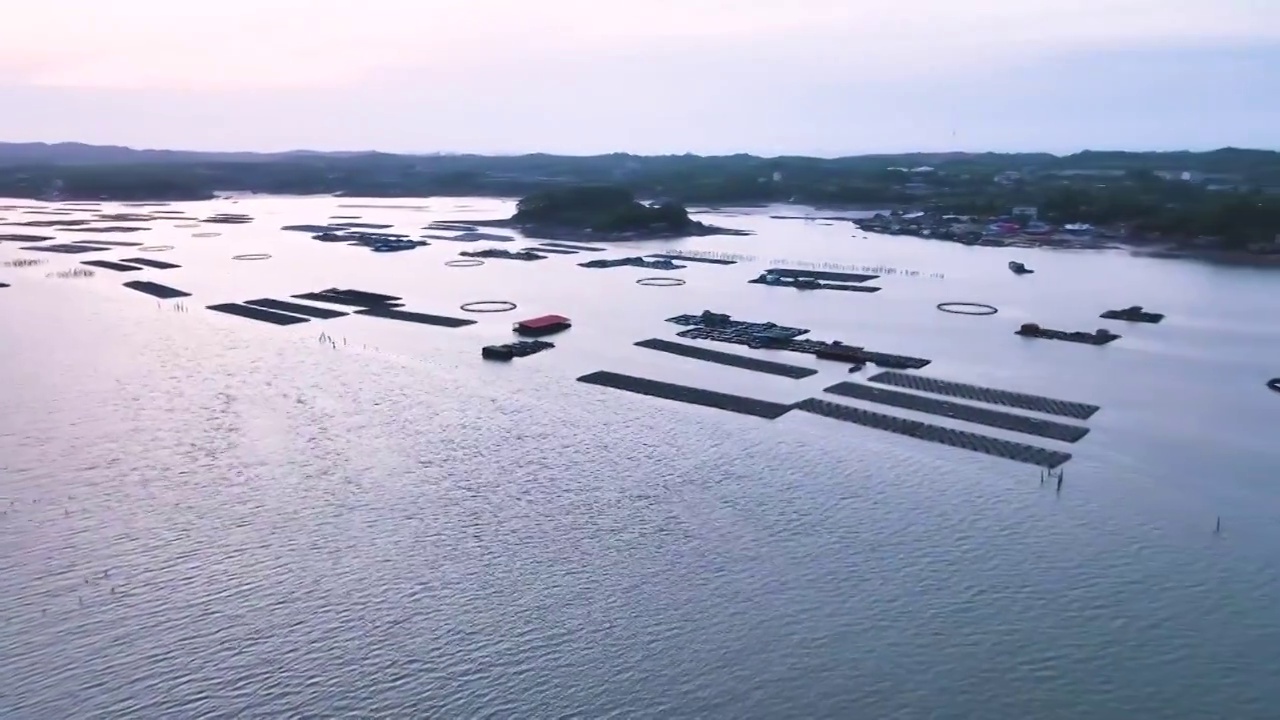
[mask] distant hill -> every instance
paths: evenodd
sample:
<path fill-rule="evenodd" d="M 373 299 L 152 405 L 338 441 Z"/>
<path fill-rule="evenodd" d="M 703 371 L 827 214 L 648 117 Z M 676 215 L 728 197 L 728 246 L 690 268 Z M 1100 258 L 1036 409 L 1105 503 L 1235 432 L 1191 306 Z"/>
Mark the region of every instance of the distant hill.
<path fill-rule="evenodd" d="M 304 150 L 276 153 L 232 152 L 204 152 L 175 150 L 137 149 L 121 146 L 106 146 L 69 142 L 59 143 L 0 143 L 0 165 L 98 165 L 156 163 L 178 163 L 220 161 L 233 162 L 270 162 L 280 160 L 301 159 L 314 156 L 342 158 L 375 153 L 367 152 L 338 152 L 328 153 Z"/>

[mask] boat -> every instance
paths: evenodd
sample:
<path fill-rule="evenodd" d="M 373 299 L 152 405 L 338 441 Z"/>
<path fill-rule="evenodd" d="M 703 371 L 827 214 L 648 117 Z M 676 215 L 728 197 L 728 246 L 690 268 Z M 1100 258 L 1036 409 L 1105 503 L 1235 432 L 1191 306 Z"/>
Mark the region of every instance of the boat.
<path fill-rule="evenodd" d="M 1015 261 L 1010 261 L 1008 264 L 1009 269 L 1016 274 L 1029 274 L 1034 273 L 1034 271 L 1026 267 L 1023 263 Z"/>
<path fill-rule="evenodd" d="M 519 335 L 533 337 L 553 334 L 568 329 L 571 325 L 569 318 L 552 314 L 538 317 L 515 323 L 512 330 Z"/>

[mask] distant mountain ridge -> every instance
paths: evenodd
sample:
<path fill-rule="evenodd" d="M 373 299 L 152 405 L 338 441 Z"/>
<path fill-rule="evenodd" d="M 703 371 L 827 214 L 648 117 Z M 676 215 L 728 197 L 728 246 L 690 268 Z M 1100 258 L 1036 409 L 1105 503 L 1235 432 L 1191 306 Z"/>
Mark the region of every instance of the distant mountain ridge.
<path fill-rule="evenodd" d="M 974 163 L 1000 163 L 1010 167 L 1031 166 L 1090 169 L 1145 167 L 1167 169 L 1200 169 L 1211 171 L 1244 165 L 1280 163 L 1280 152 L 1260 149 L 1223 148 L 1210 151 L 1169 151 L 1153 152 L 1089 150 L 1062 156 L 1046 153 L 949 152 L 856 155 L 833 158 L 797 156 L 762 157 L 744 153 L 726 156 L 641 156 L 624 153 L 590 156 L 561 156 L 545 153 L 531 153 L 517 156 L 462 153 L 384 153 L 376 151 L 327 151 L 297 150 L 268 153 L 241 151 L 200 151 L 157 149 L 141 149 L 112 145 L 96 145 L 74 142 L 44 143 L 0 143 L 0 166 L 31 165 L 97 165 L 238 162 L 269 162 L 313 159 L 386 158 L 510 158 L 543 159 L 576 157 L 619 160 L 658 157 L 676 158 L 717 157 L 727 160 L 807 160 L 819 163 L 872 165 L 877 164 L 917 167 Z"/>

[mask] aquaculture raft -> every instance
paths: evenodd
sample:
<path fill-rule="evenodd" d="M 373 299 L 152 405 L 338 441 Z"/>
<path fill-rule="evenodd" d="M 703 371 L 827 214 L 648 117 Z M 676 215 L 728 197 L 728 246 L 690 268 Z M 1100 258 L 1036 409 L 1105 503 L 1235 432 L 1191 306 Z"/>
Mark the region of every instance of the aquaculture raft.
<path fill-rule="evenodd" d="M 329 288 L 318 292 L 297 294 L 290 296 L 296 299 L 367 308 L 380 306 L 389 307 L 399 307 L 401 298 L 393 296 L 350 289 Z"/>
<path fill-rule="evenodd" d="M 1090 432 L 1087 428 L 990 409 L 893 390 L 868 386 L 860 383 L 842 382 L 826 388 L 826 392 L 862 401 L 882 404 L 898 408 L 1046 438 L 1071 443 L 1078 441 Z"/>
<path fill-rule="evenodd" d="M 319 307 L 267 298 L 244 300 L 244 305 L 285 313 L 318 319 L 332 319 L 345 316 L 349 313 L 329 308 Z"/>
<path fill-rule="evenodd" d="M 554 343 L 538 340 L 528 340 L 499 345 L 483 346 L 481 354 L 484 359 L 507 361 L 517 357 L 526 357 L 555 347 Z"/>
<path fill-rule="evenodd" d="M 687 267 L 666 259 L 646 260 L 644 257 L 632 257 L 608 259 L 601 259 L 578 263 L 580 267 L 595 269 L 615 268 L 627 266 L 644 268 L 654 270 L 670 271 L 683 269 Z"/>
<path fill-rule="evenodd" d="M 872 293 L 880 291 L 880 287 L 863 285 L 830 283 L 807 277 L 784 277 L 771 275 L 767 272 L 746 282 L 750 284 L 759 284 L 774 287 L 783 287 L 801 290 L 830 290 L 867 293 Z"/>
<path fill-rule="evenodd" d="M 683 357 L 762 373 L 795 379 L 802 379 L 818 373 L 816 369 L 781 363 L 654 338 L 633 343 L 639 347 L 664 352 Z"/>
<path fill-rule="evenodd" d="M 1101 318 L 1106 319 L 1155 324 L 1160 322 L 1165 318 L 1165 314 L 1148 312 L 1144 310 L 1142 306 L 1130 306 L 1130 307 L 1118 310 L 1109 310 L 1100 314 Z"/>
<path fill-rule="evenodd" d="M 1057 340 L 1098 346 L 1105 345 L 1121 337 L 1107 329 L 1101 328 L 1092 333 L 1080 332 L 1070 332 L 1043 328 L 1035 323 L 1025 323 L 1014 333 L 1021 336 L 1033 338 Z"/>
<path fill-rule="evenodd" d="M 555 248 L 567 250 L 595 252 L 604 251 L 608 248 L 552 241 L 547 242 L 539 243 L 541 247 Z"/>
<path fill-rule="evenodd" d="M 354 311 L 354 314 L 449 328 L 456 328 L 476 324 L 475 320 L 466 319 L 412 312 L 403 310 L 387 305 L 377 305 Z"/>
<path fill-rule="evenodd" d="M 979 434 L 873 412 L 816 398 L 809 398 L 793 405 L 795 409 L 842 421 L 931 442 L 1052 469 L 1061 466 L 1071 459 L 1072 454 L 991 437 Z"/>
<path fill-rule="evenodd" d="M 659 259 L 717 265 L 733 265 L 738 261 L 723 259 L 681 255 L 675 254 L 651 254 L 646 257 L 655 259 Z"/>
<path fill-rule="evenodd" d="M 281 326 L 287 326 L 309 322 L 308 318 L 273 311 L 245 304 L 228 303 L 207 306 L 208 310 Z"/>
<path fill-rule="evenodd" d="M 1083 420 L 1089 419 L 1101 408 L 1097 405 L 1057 399 L 1036 395 L 955 382 L 924 376 L 891 371 L 887 371 L 868 378 L 869 382 L 895 386 L 934 394 Z"/>
<path fill-rule="evenodd" d="M 809 278 L 820 280 L 843 283 L 862 283 L 879 278 L 879 275 L 813 270 L 786 268 L 771 268 L 764 271 L 764 274 L 774 275 L 779 277 L 798 278 Z"/>
<path fill-rule="evenodd" d="M 560 332 L 571 328 L 571 322 L 569 318 L 563 316 L 550 314 L 518 322 L 513 325 L 513 330 L 517 335 L 532 337 L 544 336 Z"/>
<path fill-rule="evenodd" d="M 475 251 L 463 251 L 458 254 L 462 256 L 477 258 L 504 259 L 526 261 L 546 260 L 547 256 L 532 252 L 524 251 L 514 252 L 503 249 L 493 248 Z"/>
<path fill-rule="evenodd" d="M 102 260 L 90 260 L 83 261 L 79 264 L 92 267 L 120 272 L 139 271 L 144 268 L 118 262 Z"/>
<path fill-rule="evenodd" d="M 579 382 L 622 390 L 637 394 L 718 409 L 768 419 L 775 419 L 787 413 L 793 407 L 788 405 L 685 386 L 606 371 L 599 371 L 576 378 Z"/>
<path fill-rule="evenodd" d="M 146 258 L 122 258 L 119 262 L 142 266 L 154 269 L 176 269 L 182 266 L 172 263 Z"/>
<path fill-rule="evenodd" d="M 124 287 L 162 299 L 171 299 L 185 297 L 191 297 L 190 293 L 156 283 L 147 281 L 129 281 L 122 284 Z"/>

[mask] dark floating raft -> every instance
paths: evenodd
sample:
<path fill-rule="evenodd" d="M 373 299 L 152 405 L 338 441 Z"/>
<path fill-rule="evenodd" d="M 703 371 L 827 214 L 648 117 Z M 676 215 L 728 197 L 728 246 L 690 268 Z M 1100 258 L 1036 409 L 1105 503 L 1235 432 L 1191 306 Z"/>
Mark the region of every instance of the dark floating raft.
<path fill-rule="evenodd" d="M 207 306 L 207 309 L 236 316 L 282 326 L 294 325 L 309 322 L 308 318 L 276 312 L 257 307 L 234 303 L 226 303 Z"/>
<path fill-rule="evenodd" d="M 780 277 L 795 278 L 810 278 L 817 280 L 845 283 L 861 283 L 876 279 L 880 275 L 852 273 L 785 268 L 771 268 L 764 271 L 764 273 Z"/>
<path fill-rule="evenodd" d="M 388 307 L 399 307 L 399 297 L 350 289 L 329 288 L 318 292 L 297 294 L 290 297 L 298 299 L 342 305 L 366 308 L 383 306 Z"/>
<path fill-rule="evenodd" d="M 535 252 L 525 251 L 520 251 L 514 252 L 503 249 L 491 248 L 485 250 L 473 251 L 462 251 L 458 255 L 469 257 L 497 259 L 505 259 L 525 261 L 533 261 L 545 259 L 547 256 Z"/>
<path fill-rule="evenodd" d="M 112 233 L 116 234 L 123 233 L 132 233 L 150 230 L 150 228 L 126 226 L 108 226 L 94 227 L 91 226 L 87 227 L 75 227 L 63 228 L 63 232 L 104 233 Z"/>
<path fill-rule="evenodd" d="M 606 371 L 598 371 L 576 378 L 579 382 L 622 390 L 642 395 L 718 409 L 768 419 L 775 419 L 787 413 L 793 406 L 653 380 Z"/>
<path fill-rule="evenodd" d="M 0 282 L 0 288 L 6 288 L 11 287 L 10 285 L 6 283 Z"/>
<path fill-rule="evenodd" d="M 304 232 L 313 234 L 334 233 L 338 233 L 343 232 L 347 228 L 336 225 L 323 225 L 301 224 L 299 225 L 293 225 L 283 226 L 280 230 L 289 231 Z"/>
<path fill-rule="evenodd" d="M 120 261 L 155 269 L 176 269 L 182 267 L 179 265 L 163 261 L 146 258 L 122 258 Z"/>
<path fill-rule="evenodd" d="M 657 259 L 719 265 L 735 265 L 737 261 L 714 258 L 687 256 L 675 254 L 651 254 L 646 257 Z"/>
<path fill-rule="evenodd" d="M 602 247 L 552 241 L 547 242 L 539 243 L 540 246 L 545 247 L 564 249 L 569 250 L 595 252 L 604 251 L 608 248 Z"/>
<path fill-rule="evenodd" d="M 753 284 L 759 284 L 774 287 L 785 287 L 800 290 L 830 290 L 867 293 L 872 293 L 880 291 L 881 287 L 852 284 L 843 284 L 824 282 L 813 278 L 801 277 L 793 278 L 770 275 L 767 272 L 746 282 Z"/>
<path fill-rule="evenodd" d="M 332 223 L 334 225 L 346 228 L 350 228 L 373 229 L 378 230 L 392 228 L 394 226 L 390 224 L 386 224 L 362 222 L 349 222 Z"/>
<path fill-rule="evenodd" d="M 357 310 L 354 314 L 449 328 L 456 328 L 476 324 L 474 320 L 434 315 L 407 311 L 385 305 L 380 305 Z"/>
<path fill-rule="evenodd" d="M 49 236 L 19 233 L 0 233 L 0 241 L 21 242 L 35 243 L 55 239 L 53 236 Z"/>
<path fill-rule="evenodd" d="M 143 269 L 143 268 L 118 262 L 103 260 L 90 260 L 79 263 L 82 265 L 121 272 L 138 271 Z"/>
<path fill-rule="evenodd" d="M 520 252 L 542 253 L 556 254 L 565 255 L 578 254 L 579 250 L 572 250 L 563 248 L 549 247 L 533 246 L 535 247 L 525 248 Z"/>
<path fill-rule="evenodd" d="M 1109 310 L 1101 313 L 1100 317 L 1106 319 L 1155 324 L 1160 322 L 1165 318 L 1165 314 L 1148 312 L 1144 310 L 1142 306 L 1133 306 L 1118 310 Z"/>
<path fill-rule="evenodd" d="M 185 297 L 191 297 L 190 293 L 167 286 L 152 282 L 146 281 L 130 281 L 123 283 L 123 286 L 161 299 L 171 299 Z"/>
<path fill-rule="evenodd" d="M 818 373 L 816 369 L 786 364 L 730 353 L 654 338 L 633 343 L 639 347 L 664 352 L 683 357 L 758 372 L 795 379 L 802 379 Z"/>
<path fill-rule="evenodd" d="M 91 245 L 113 247 L 139 247 L 145 244 L 140 242 L 124 241 L 98 240 L 77 240 L 71 242 L 71 244 L 82 245 Z"/>
<path fill-rule="evenodd" d="M 1047 397 L 943 380 L 935 378 L 892 371 L 887 371 L 868 378 L 869 382 L 895 386 L 934 394 L 1072 418 L 1086 420 L 1093 416 L 1101 407 L 1090 404 L 1056 399 Z"/>
<path fill-rule="evenodd" d="M 601 269 L 628 266 L 667 271 L 683 269 L 688 266 L 679 265 L 672 261 L 665 259 L 647 260 L 642 257 L 636 256 L 634 257 L 593 260 L 577 264 L 581 267 L 593 269 Z"/>
<path fill-rule="evenodd" d="M 870 363 L 883 367 L 898 369 L 920 369 L 931 363 L 929 359 L 875 352 L 838 341 L 818 341 L 798 337 L 808 333 L 807 329 L 780 326 L 772 323 L 753 323 L 733 320 L 730 315 L 705 311 L 700 315 L 685 315 L 668 318 L 668 322 L 691 327 L 677 334 L 682 338 L 722 342 L 756 348 L 776 349 L 811 354 L 824 359 L 856 365 Z"/>
<path fill-rule="evenodd" d="M 1088 428 L 1014 414 L 997 410 L 882 388 L 872 387 L 861 383 L 841 382 L 826 388 L 825 391 L 840 396 L 953 419 L 1005 430 L 1073 443 L 1078 441 L 1088 434 Z"/>
<path fill-rule="evenodd" d="M 555 347 L 554 343 L 538 340 L 528 340 L 499 345 L 483 346 L 481 354 L 484 359 L 508 361 L 518 357 L 526 357 Z"/>
<path fill-rule="evenodd" d="M 347 313 L 342 311 L 267 298 L 256 299 L 244 301 L 244 305 L 317 319 L 330 319 L 347 316 Z"/>
<path fill-rule="evenodd" d="M 1055 340 L 1099 346 L 1105 345 L 1121 337 L 1121 336 L 1104 328 L 1099 329 L 1092 333 L 1082 332 L 1069 332 L 1044 328 L 1035 323 L 1025 323 L 1014 333 L 1024 337 Z"/>
<path fill-rule="evenodd" d="M 36 246 L 29 246 L 21 249 L 27 250 L 63 254 L 81 254 L 91 252 L 107 251 L 112 248 L 99 246 L 85 245 L 77 245 L 76 244 L 60 244 Z"/>
<path fill-rule="evenodd" d="M 935 443 L 1052 469 L 1061 466 L 1071 459 L 1071 454 L 944 427 L 874 412 L 815 398 L 810 398 L 795 404 L 795 409 L 838 420 Z"/>

